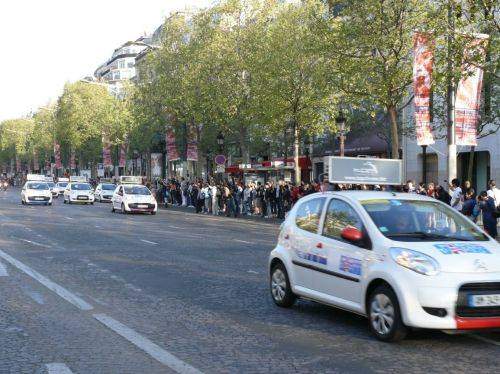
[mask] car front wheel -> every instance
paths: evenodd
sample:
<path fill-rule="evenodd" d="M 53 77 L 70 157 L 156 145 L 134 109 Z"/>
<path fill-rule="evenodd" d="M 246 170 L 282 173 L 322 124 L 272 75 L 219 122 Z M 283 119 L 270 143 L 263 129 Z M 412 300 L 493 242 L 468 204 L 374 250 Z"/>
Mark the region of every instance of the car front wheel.
<path fill-rule="evenodd" d="M 291 307 L 295 303 L 296 299 L 296 295 L 292 291 L 287 272 L 283 264 L 279 263 L 272 268 L 270 278 L 270 283 L 271 295 L 275 304 L 281 307 Z"/>
<path fill-rule="evenodd" d="M 122 214 L 126 214 L 128 212 L 126 212 L 124 204 L 122 202 L 121 207 L 121 212 Z"/>
<path fill-rule="evenodd" d="M 396 342 L 405 338 L 408 330 L 402 320 L 398 299 L 394 291 L 388 285 L 381 285 L 374 290 L 369 297 L 368 306 L 368 315 L 370 323 L 370 329 L 377 339 L 387 342 Z"/>

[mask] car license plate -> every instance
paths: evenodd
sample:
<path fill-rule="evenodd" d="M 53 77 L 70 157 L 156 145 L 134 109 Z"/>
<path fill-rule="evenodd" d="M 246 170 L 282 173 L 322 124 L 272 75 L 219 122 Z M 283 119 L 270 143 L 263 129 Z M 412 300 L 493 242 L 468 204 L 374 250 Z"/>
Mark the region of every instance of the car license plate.
<path fill-rule="evenodd" d="M 138 208 L 148 208 L 148 205 L 138 205 Z"/>
<path fill-rule="evenodd" d="M 45 199 L 41 197 L 40 197 L 35 197 L 36 202 L 37 201 L 41 201 Z"/>
<path fill-rule="evenodd" d="M 78 199 L 81 200 L 86 200 L 89 198 L 84 196 L 79 196 Z"/>
<path fill-rule="evenodd" d="M 469 306 L 474 307 L 489 307 L 500 306 L 500 294 L 486 294 L 484 295 L 469 295 Z"/>

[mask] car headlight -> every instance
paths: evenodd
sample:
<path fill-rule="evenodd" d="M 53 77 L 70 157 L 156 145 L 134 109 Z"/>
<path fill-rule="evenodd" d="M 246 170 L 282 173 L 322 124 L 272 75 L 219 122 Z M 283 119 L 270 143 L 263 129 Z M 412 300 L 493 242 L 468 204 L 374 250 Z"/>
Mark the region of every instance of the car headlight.
<path fill-rule="evenodd" d="M 408 249 L 402 248 L 390 248 L 390 254 L 393 260 L 399 265 L 421 274 L 430 276 L 439 274 L 439 266 L 438 262 L 431 257 L 419 252 Z"/>

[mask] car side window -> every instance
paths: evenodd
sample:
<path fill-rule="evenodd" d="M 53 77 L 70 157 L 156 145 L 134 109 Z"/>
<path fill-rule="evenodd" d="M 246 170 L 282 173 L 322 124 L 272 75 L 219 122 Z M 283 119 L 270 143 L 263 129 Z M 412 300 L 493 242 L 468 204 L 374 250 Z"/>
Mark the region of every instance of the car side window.
<path fill-rule="evenodd" d="M 342 230 L 349 227 L 354 227 L 361 231 L 364 229 L 363 224 L 360 218 L 353 208 L 346 202 L 338 199 L 332 199 L 328 206 L 323 227 L 323 235 L 330 238 L 341 241 L 345 241 L 341 236 Z"/>
<path fill-rule="evenodd" d="M 319 227 L 320 219 L 322 213 L 326 198 L 316 198 L 304 202 L 299 205 L 295 218 L 296 226 L 308 232 L 317 233 Z"/>

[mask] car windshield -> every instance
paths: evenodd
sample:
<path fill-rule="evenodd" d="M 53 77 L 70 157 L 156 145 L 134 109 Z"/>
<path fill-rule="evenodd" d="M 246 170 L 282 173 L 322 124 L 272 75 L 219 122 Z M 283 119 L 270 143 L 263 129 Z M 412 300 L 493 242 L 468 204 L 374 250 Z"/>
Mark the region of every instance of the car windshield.
<path fill-rule="evenodd" d="M 60 183 L 56 184 L 60 187 L 61 187 L 65 188 L 67 185 L 67 183 Z"/>
<path fill-rule="evenodd" d="M 112 184 L 102 184 L 102 190 L 109 191 L 114 191 L 116 187 L 116 185 Z"/>
<path fill-rule="evenodd" d="M 124 187 L 125 191 L 125 194 L 138 195 L 149 195 L 151 194 L 148 188 L 144 186 L 126 186 Z"/>
<path fill-rule="evenodd" d="M 56 185 L 52 182 L 47 182 L 47 185 L 51 188 L 52 188 Z"/>
<path fill-rule="evenodd" d="M 382 234 L 388 238 L 398 241 L 487 241 L 487 236 L 479 230 L 464 216 L 447 206 L 438 202 L 428 201 L 393 199 L 373 199 L 360 202 Z"/>
<path fill-rule="evenodd" d="M 27 189 L 38 190 L 48 190 L 49 188 L 49 186 L 44 182 L 33 182 L 27 184 Z"/>
<path fill-rule="evenodd" d="M 83 183 L 74 183 L 76 184 L 72 184 L 71 188 L 72 190 L 76 190 L 87 191 L 92 189 L 93 188 L 89 185 L 91 184 Z"/>

